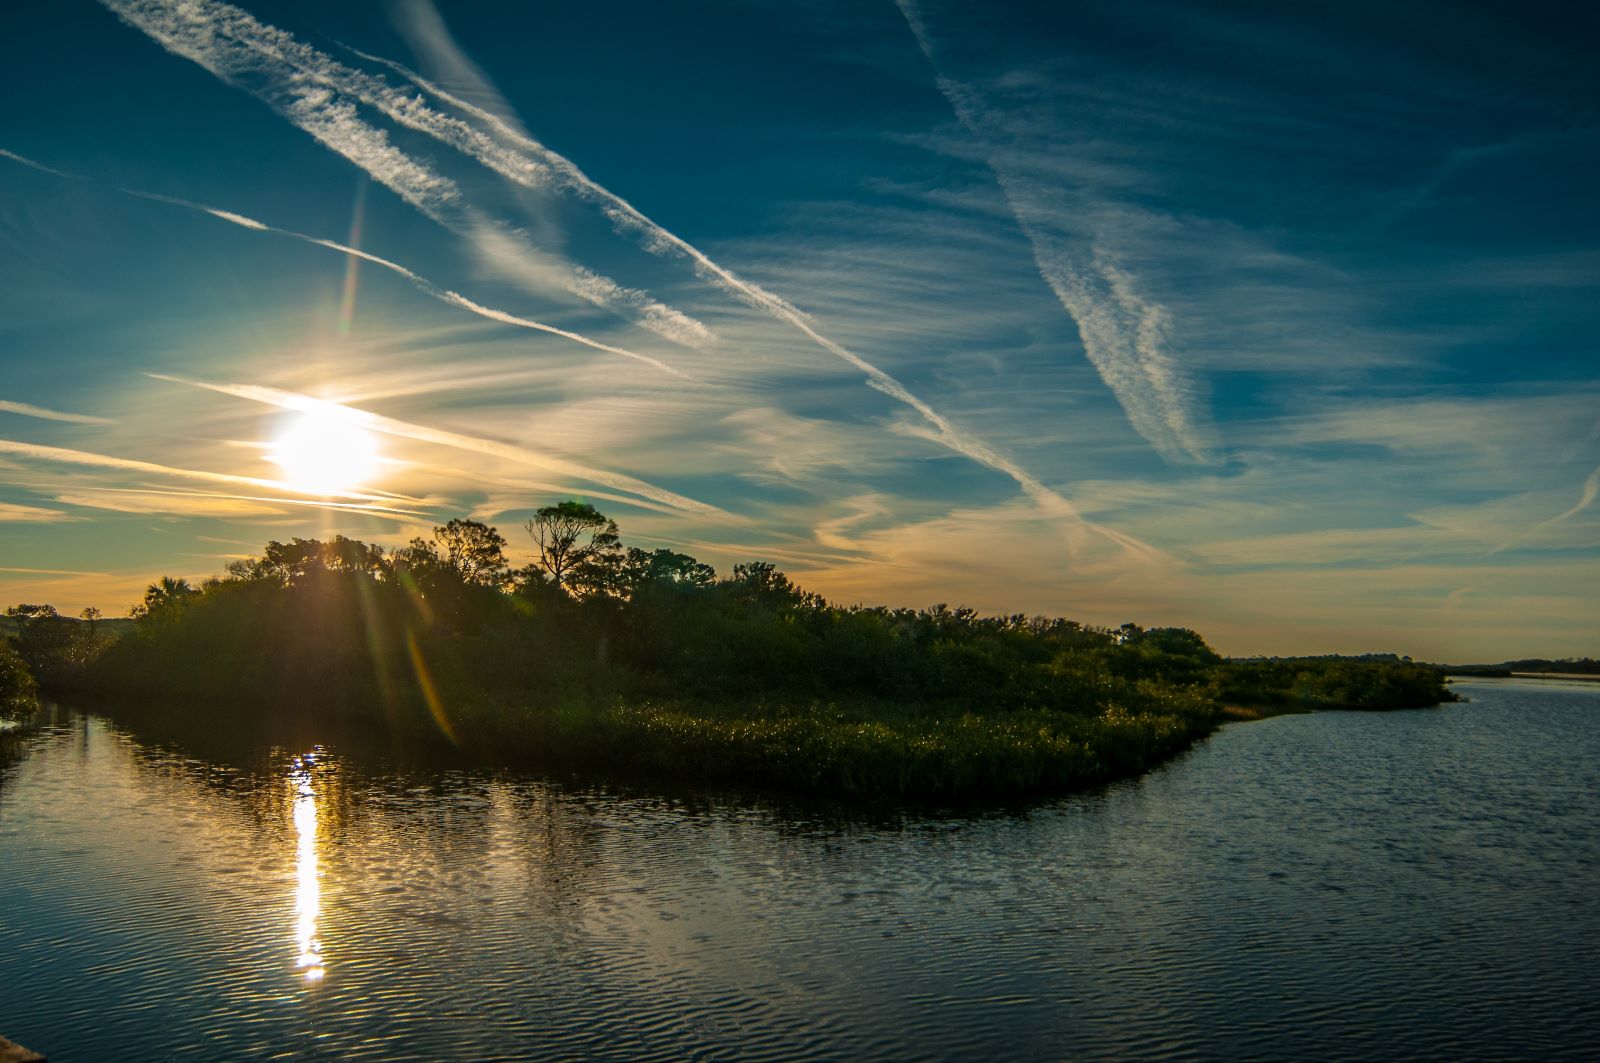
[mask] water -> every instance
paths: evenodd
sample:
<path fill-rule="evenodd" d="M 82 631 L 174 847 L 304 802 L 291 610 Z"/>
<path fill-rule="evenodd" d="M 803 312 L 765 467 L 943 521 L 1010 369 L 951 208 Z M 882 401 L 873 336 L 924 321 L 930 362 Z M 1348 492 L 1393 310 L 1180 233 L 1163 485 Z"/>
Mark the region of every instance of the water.
<path fill-rule="evenodd" d="M 1192 753 L 1142 780 L 1028 809 L 964 816 L 843 812 L 728 793 L 651 794 L 401 758 L 347 737 L 320 749 L 269 747 L 247 736 L 179 744 L 93 716 L 63 712 L 0 766 L 0 1032 L 57 1060 L 335 1058 L 891 1059 L 1296 1058 L 1518 1059 L 1600 1057 L 1600 1015 L 1594 1008 L 1600 947 L 1600 685 L 1482 681 L 1460 685 L 1470 704 L 1388 714 L 1326 713 L 1231 726 Z"/>

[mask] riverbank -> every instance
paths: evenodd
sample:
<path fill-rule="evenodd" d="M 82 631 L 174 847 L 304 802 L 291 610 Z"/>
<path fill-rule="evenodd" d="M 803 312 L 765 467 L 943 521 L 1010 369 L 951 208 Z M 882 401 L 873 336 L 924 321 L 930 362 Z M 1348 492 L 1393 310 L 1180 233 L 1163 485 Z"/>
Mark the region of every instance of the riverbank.
<path fill-rule="evenodd" d="M 47 1063 L 46 1057 L 0 1036 L 0 1063 Z"/>
<path fill-rule="evenodd" d="M 315 698 L 250 705 L 248 698 L 173 700 L 168 696 L 74 699 L 131 724 L 152 723 L 174 737 L 252 727 L 307 748 L 348 733 L 387 734 L 396 743 L 452 751 L 472 762 L 560 775 L 577 774 L 678 784 L 729 784 L 833 799 L 954 802 L 1018 798 L 1082 790 L 1144 773 L 1206 738 L 1224 721 L 1213 702 L 1200 692 L 1173 693 L 1160 711 L 1110 705 L 1091 715 L 1049 710 L 969 711 L 867 700 L 819 702 L 644 701 L 547 707 L 442 700 L 426 711 L 407 705 L 324 701 Z"/>
<path fill-rule="evenodd" d="M 730 782 L 849 798 L 970 800 L 1068 792 L 1146 772 L 1211 734 L 1224 719 L 1222 705 L 1405 707 L 1449 699 L 1436 670 L 1397 659 L 1285 659 L 1227 662 L 1191 629 L 1125 624 L 1112 631 L 1057 617 L 981 616 L 971 609 L 840 606 L 801 589 L 767 562 L 738 564 L 726 580 L 692 558 L 661 549 L 622 551 L 610 525 L 606 559 L 575 575 L 564 562 L 508 573 L 494 528 L 456 520 L 435 530 L 436 547 L 420 540 L 396 554 L 353 540 L 275 542 L 198 589 L 171 578 L 151 584 L 131 631 L 97 641 L 94 626 L 33 606 L 17 637 L 42 685 L 63 698 L 162 704 L 234 724 L 261 715 L 336 718 L 439 741 L 480 756 L 683 780 Z M 572 502 L 553 511 L 602 519 Z"/>
<path fill-rule="evenodd" d="M 1600 682 L 1600 674 L 1588 673 L 1525 672 L 1514 671 L 1509 673 L 1510 678 L 1526 678 L 1589 682 Z"/>
<path fill-rule="evenodd" d="M 1231 704 L 1222 706 L 1221 715 L 1226 722 L 1252 722 L 1284 715 L 1306 714 L 1317 710 L 1299 705 L 1257 705 L 1251 706 Z"/>

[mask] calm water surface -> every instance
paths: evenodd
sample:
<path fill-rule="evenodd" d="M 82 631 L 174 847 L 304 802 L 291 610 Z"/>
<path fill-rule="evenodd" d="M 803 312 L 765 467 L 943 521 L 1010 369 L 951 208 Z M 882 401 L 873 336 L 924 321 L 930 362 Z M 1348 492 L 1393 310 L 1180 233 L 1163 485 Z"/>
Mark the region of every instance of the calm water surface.
<path fill-rule="evenodd" d="M 1251 1058 L 1600 1059 L 1600 685 L 1487 681 L 1460 684 L 1470 704 L 1389 714 L 1321 713 L 1231 726 L 1186 757 L 1139 781 L 1015 813 L 856 816 L 729 793 L 660 794 L 588 787 L 509 772 L 401 761 L 347 740 L 312 750 L 240 741 L 183 746 L 95 715 L 60 712 L 0 765 L 0 1032 L 61 1062 L 116 1059 Z"/>

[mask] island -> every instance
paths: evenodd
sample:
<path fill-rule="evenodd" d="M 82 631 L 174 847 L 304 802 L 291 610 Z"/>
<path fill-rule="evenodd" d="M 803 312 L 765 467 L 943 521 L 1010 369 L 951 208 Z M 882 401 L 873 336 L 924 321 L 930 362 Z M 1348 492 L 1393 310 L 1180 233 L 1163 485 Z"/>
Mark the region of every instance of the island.
<path fill-rule="evenodd" d="M 695 558 L 666 548 L 625 547 L 616 524 L 589 504 L 569 500 L 541 508 L 525 527 L 536 553 L 531 564 L 513 569 L 498 529 L 458 518 L 392 551 L 343 536 L 272 543 L 197 587 L 169 576 L 152 583 L 128 620 L 62 616 L 49 606 L 19 605 L 8 610 L 12 648 L 0 648 L 0 696 L 15 708 L 40 688 L 52 696 L 93 700 L 197 723 L 239 718 L 337 719 L 529 765 L 646 777 L 741 784 L 852 798 L 966 800 L 1071 791 L 1142 773 L 1190 747 L 1229 719 L 1289 709 L 1422 707 L 1453 700 L 1441 668 L 1394 657 L 1224 660 L 1192 629 L 1125 624 L 1112 630 L 1039 615 L 988 616 L 942 604 L 920 609 L 837 605 L 797 586 L 770 562 L 739 563 L 726 578 Z"/>

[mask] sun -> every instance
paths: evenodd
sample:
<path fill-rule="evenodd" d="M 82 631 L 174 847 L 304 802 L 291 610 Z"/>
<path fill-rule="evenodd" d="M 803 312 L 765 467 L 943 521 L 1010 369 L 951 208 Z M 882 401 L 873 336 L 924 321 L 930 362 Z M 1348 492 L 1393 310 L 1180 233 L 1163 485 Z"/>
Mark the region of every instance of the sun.
<path fill-rule="evenodd" d="M 376 437 L 360 423 L 359 416 L 351 411 L 330 405 L 314 407 L 298 414 L 273 444 L 267 459 L 281 468 L 286 485 L 300 492 L 316 495 L 343 495 L 375 478 L 380 462 Z"/>

